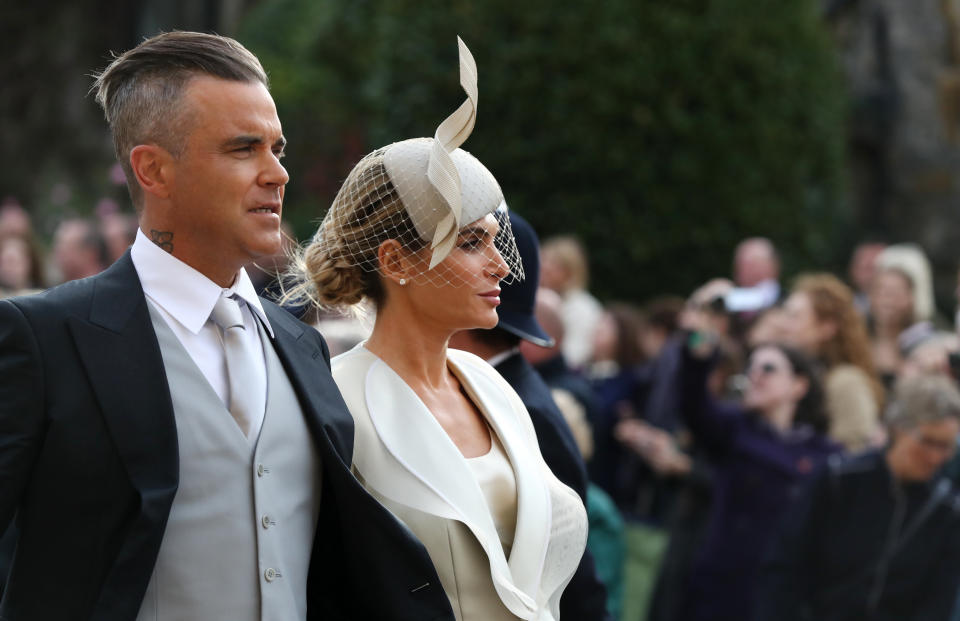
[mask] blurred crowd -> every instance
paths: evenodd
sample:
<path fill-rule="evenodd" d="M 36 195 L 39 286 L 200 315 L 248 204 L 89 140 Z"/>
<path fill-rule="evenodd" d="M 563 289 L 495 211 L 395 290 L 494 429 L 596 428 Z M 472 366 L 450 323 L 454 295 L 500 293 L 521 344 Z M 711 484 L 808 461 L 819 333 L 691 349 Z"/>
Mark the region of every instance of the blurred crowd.
<path fill-rule="evenodd" d="M 685 298 L 661 295 L 643 304 L 601 303 L 589 292 L 588 255 L 575 237 L 557 237 L 543 241 L 535 320 L 556 342 L 551 348 L 523 341 L 519 350 L 550 386 L 588 464 L 589 547 L 608 590 L 611 613 L 623 621 L 863 619 L 947 619 L 954 613 L 960 575 L 960 505 L 952 483 L 960 474 L 955 455 L 960 424 L 960 348 L 955 325 L 936 311 L 930 264 L 918 245 L 866 242 L 852 250 L 848 274 L 806 273 L 783 283 L 775 242 L 762 238 L 745 239 L 733 250 L 731 274 L 716 274 Z M 10 198 L 0 205 L 0 297 L 25 294 L 98 273 L 118 258 L 135 239 L 136 217 L 113 208 L 99 209 L 94 217 L 61 220 L 45 253 L 26 209 Z M 368 325 L 353 317 L 319 316 L 312 318 L 336 355 L 364 339 Z M 271 277 L 285 262 L 282 255 L 262 262 L 249 272 L 262 292 L 279 292 Z"/>

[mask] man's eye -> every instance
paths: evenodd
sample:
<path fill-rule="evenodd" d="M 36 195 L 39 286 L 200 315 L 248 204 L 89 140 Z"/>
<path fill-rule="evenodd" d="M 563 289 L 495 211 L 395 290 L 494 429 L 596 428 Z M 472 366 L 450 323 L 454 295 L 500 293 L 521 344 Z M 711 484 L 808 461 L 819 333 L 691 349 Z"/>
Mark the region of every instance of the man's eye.
<path fill-rule="evenodd" d="M 273 152 L 278 159 L 283 159 L 286 155 L 285 150 L 281 149 L 275 149 Z"/>

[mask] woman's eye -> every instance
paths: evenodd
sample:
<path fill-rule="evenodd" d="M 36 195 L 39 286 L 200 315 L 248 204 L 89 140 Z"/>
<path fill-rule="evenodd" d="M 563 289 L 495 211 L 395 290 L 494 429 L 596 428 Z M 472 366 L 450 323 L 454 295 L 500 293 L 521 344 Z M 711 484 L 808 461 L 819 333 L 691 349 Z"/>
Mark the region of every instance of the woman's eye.
<path fill-rule="evenodd" d="M 483 240 L 478 237 L 474 237 L 467 239 L 463 240 L 459 245 L 460 248 L 469 250 L 481 248 L 483 244 Z"/>

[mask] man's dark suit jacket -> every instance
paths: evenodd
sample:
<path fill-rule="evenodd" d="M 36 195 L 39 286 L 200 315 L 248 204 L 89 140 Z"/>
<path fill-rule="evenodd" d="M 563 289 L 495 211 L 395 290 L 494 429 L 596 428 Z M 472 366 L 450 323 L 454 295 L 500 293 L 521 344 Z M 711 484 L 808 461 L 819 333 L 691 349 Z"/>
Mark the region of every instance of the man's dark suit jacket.
<path fill-rule="evenodd" d="M 519 394 L 530 415 L 544 459 L 558 479 L 576 492 L 586 505 L 587 474 L 584 463 L 568 425 L 554 402 L 549 388 L 533 367 L 519 353 L 515 353 L 494 367 Z M 609 618 L 606 609 L 606 589 L 597 577 L 592 555 L 587 549 L 576 572 L 562 595 L 560 605 L 560 616 L 562 620 L 597 621 Z"/>
<path fill-rule="evenodd" d="M 139 280 L 128 253 L 104 273 L 33 296 L 0 302 L 0 532 L 4 531 L 16 511 L 19 538 L 0 612 L 0 619 L 12 621 L 64 620 L 129 621 L 135 618 L 153 569 L 178 483 L 178 450 L 174 414 L 161 356 Z M 322 500 L 308 578 L 308 619 L 453 620 L 453 613 L 424 547 L 356 483 L 349 470 L 353 445 L 353 422 L 331 377 L 327 345 L 317 333 L 266 300 L 263 305 L 275 334 L 274 346 L 296 392 L 322 461 Z"/>

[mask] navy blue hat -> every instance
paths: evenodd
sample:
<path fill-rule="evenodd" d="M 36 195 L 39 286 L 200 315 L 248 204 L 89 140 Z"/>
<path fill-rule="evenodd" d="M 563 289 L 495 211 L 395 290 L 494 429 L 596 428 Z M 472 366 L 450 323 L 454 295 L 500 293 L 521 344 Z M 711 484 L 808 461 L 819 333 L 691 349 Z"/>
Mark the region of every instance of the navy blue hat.
<path fill-rule="evenodd" d="M 536 345 L 544 347 L 553 347 L 554 341 L 544 330 L 535 319 L 534 310 L 540 272 L 539 244 L 537 236 L 530 224 L 510 209 L 508 216 L 516 244 L 523 266 L 525 277 L 522 281 L 514 281 L 508 284 L 501 284 L 500 305 L 497 309 L 499 317 L 498 327 Z"/>

